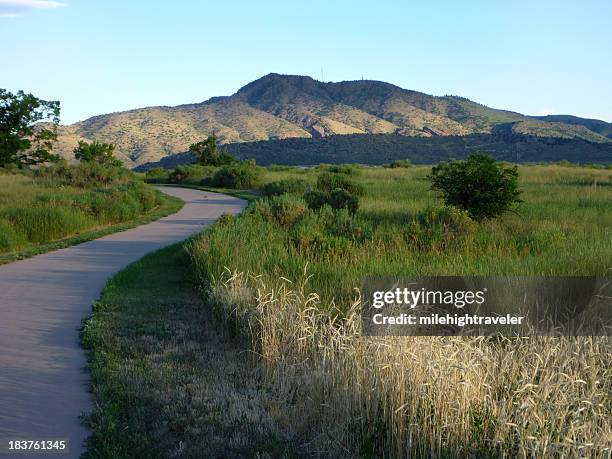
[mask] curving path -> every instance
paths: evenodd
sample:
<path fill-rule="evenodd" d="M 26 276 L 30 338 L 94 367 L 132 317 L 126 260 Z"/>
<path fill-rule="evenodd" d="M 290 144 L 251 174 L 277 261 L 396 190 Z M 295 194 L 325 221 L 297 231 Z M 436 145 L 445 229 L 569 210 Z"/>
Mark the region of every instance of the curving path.
<path fill-rule="evenodd" d="M 91 304 L 98 298 L 108 279 L 127 265 L 160 248 L 183 240 L 199 232 L 225 213 L 237 214 L 246 206 L 245 201 L 225 195 L 181 188 L 160 187 L 161 191 L 184 200 L 186 204 L 178 213 L 139 227 L 78 245 L 6 265 L 0 266 L 0 443 L 0 457 L 9 457 L 4 449 L 8 439 L 68 439 L 70 443 L 69 454 L 56 457 L 77 457 L 84 451 L 83 442 L 89 433 L 80 425 L 78 416 L 90 409 L 91 400 L 87 390 L 88 376 L 84 369 L 87 360 L 79 344 L 78 332 L 82 322 L 91 312 Z"/>

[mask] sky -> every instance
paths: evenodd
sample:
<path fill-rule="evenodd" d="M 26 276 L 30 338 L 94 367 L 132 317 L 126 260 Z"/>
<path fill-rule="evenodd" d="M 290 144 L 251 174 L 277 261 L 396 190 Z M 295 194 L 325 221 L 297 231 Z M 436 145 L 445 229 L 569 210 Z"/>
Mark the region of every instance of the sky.
<path fill-rule="evenodd" d="M 21 89 L 47 100 L 60 100 L 62 108 L 61 122 L 67 124 L 99 114 L 155 105 L 174 105 L 204 101 L 213 96 L 230 95 L 249 82 L 271 72 L 305 75 L 324 81 L 375 79 L 434 95 L 457 94 L 492 107 L 508 109 L 531 115 L 570 114 L 612 122 L 612 0 L 515 0 L 509 1 L 449 0 L 409 1 L 391 0 L 260 1 L 152 0 L 0 0 L 0 88 L 16 91 Z"/>

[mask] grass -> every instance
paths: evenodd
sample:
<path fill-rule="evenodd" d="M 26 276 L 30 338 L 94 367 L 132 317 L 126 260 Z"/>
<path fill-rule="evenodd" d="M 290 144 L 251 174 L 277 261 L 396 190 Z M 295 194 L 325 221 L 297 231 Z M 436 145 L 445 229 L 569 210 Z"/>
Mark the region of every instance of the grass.
<path fill-rule="evenodd" d="M 357 213 L 307 210 L 299 195 L 254 201 L 242 216 L 221 218 L 211 229 L 182 246 L 166 248 L 128 267 L 110 282 L 81 333 L 89 358 L 96 410 L 86 421 L 93 430 L 87 457 L 277 457 L 281 456 L 354 457 L 609 457 L 611 449 L 612 349 L 608 338 L 586 337 L 573 338 L 361 337 L 358 287 L 365 274 L 610 274 L 612 173 L 608 170 L 545 166 L 520 167 L 524 205 L 499 220 L 479 223 L 456 220 L 438 232 L 437 209 L 438 198 L 428 190 L 427 168 L 352 168 L 342 171 L 365 189 Z M 330 168 L 304 169 L 268 168 L 263 184 L 293 178 L 314 187 L 320 173 Z"/>
<path fill-rule="evenodd" d="M 261 275 L 269 282 L 283 276 L 298 282 L 310 276 L 309 288 L 323 297 L 328 304 L 335 299 L 346 309 L 353 299 L 355 287 L 359 286 L 362 278 L 368 275 L 608 275 L 611 271 L 612 247 L 610 243 L 612 223 L 612 172 L 604 170 L 547 166 L 521 166 L 519 170 L 524 203 L 513 213 L 506 214 L 502 219 L 485 222 L 458 240 L 442 240 L 416 251 L 411 241 L 411 225 L 418 213 L 429 207 L 439 206 L 439 200 L 430 189 L 426 178 L 429 168 L 419 167 L 404 169 L 363 168 L 352 179 L 362 185 L 366 192 L 360 200 L 360 209 L 352 223 L 356 234 L 347 233 L 332 239 L 317 240 L 304 223 L 288 230 L 254 215 L 245 215 L 230 225 L 217 225 L 202 241 L 207 255 L 197 259 L 203 264 L 201 270 L 218 279 L 226 268 Z M 314 186 L 319 171 L 315 169 L 295 169 L 266 173 L 266 183 L 296 177 Z"/>
<path fill-rule="evenodd" d="M 459 221 L 446 226 L 427 217 L 440 204 L 426 182 L 427 167 L 395 169 L 361 168 L 348 175 L 365 189 L 357 214 L 301 211 L 298 196 L 280 218 L 272 205 L 256 201 L 241 217 L 223 219 L 188 247 L 199 283 L 213 307 L 239 335 L 249 339 L 276 394 L 285 394 L 285 406 L 274 420 L 313 455 L 353 457 L 528 457 L 609 457 L 612 446 L 612 408 L 609 395 L 612 390 L 612 349 L 608 338 L 529 338 L 507 339 L 453 337 L 365 338 L 360 337 L 359 294 L 360 279 L 367 275 L 610 275 L 612 268 L 612 172 L 606 170 L 552 166 L 520 166 L 524 204 L 501 219 L 465 225 Z M 288 169 L 268 172 L 266 182 L 298 177 L 314 186 L 320 169 Z"/>
<path fill-rule="evenodd" d="M 270 414 L 273 404 L 251 356 L 233 343 L 229 336 L 219 328 L 195 287 L 188 258 L 182 245 L 176 245 L 152 254 L 129 266 L 110 281 L 82 329 L 82 343 L 88 352 L 93 394 L 96 401 L 94 413 L 84 420 L 93 431 L 86 458 L 176 457 L 280 457 L 291 453 L 291 447 L 282 431 L 278 430 Z"/>
<path fill-rule="evenodd" d="M 177 211 L 183 206 L 182 201 L 159 192 L 127 176 L 104 184 L 86 181 L 80 182 L 75 177 L 49 173 L 39 174 L 0 174 L 0 264 L 6 263 L 76 244 L 152 221 Z M 69 174 L 65 171 L 60 174 Z"/>

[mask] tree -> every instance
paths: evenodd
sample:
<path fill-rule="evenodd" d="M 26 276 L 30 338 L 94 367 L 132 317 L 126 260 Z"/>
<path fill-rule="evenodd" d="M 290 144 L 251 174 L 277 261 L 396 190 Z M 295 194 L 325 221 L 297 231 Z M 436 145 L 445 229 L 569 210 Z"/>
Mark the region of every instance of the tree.
<path fill-rule="evenodd" d="M 19 167 L 38 165 L 47 162 L 57 161 L 60 157 L 51 153 L 54 143 L 57 139 L 57 127 L 59 123 L 60 105 L 58 101 L 45 101 L 19 90 L 16 94 L 11 93 L 4 89 L 0 89 L 0 167 L 13 164 Z M 43 121 L 47 123 L 36 124 Z"/>
<path fill-rule="evenodd" d="M 214 133 L 205 140 L 194 144 L 189 147 L 189 151 L 197 157 L 199 164 L 206 166 L 220 166 L 230 164 L 236 161 L 235 159 L 225 151 L 218 148 L 217 143 L 217 139 Z"/>
<path fill-rule="evenodd" d="M 94 162 L 100 164 L 108 166 L 113 166 L 117 167 L 122 165 L 121 161 L 114 157 L 115 146 L 112 144 L 100 143 L 96 140 L 90 144 L 84 141 L 79 141 L 78 147 L 73 150 L 76 159 L 80 161 L 90 163 Z"/>
<path fill-rule="evenodd" d="M 521 192 L 518 188 L 518 174 L 516 166 L 509 167 L 497 162 L 488 155 L 475 152 L 466 160 L 445 161 L 433 167 L 429 178 L 432 183 L 431 188 L 441 193 L 446 204 L 458 207 L 467 211 L 471 217 L 477 220 L 496 217 L 509 210 L 516 204 L 521 202 L 520 197 Z"/>

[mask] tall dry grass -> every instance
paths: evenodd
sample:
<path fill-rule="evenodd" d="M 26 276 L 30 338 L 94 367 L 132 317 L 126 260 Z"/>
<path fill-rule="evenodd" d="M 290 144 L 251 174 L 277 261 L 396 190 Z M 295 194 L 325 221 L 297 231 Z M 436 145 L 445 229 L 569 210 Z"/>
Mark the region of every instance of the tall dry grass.
<path fill-rule="evenodd" d="M 518 338 L 416 337 L 394 338 L 360 336 L 359 298 L 341 318 L 332 316 L 320 305 L 318 296 L 282 277 L 271 285 L 261 277 L 228 270 L 209 285 L 209 298 L 221 316 L 245 337 L 264 363 L 267 380 L 274 388 L 275 398 L 281 402 L 273 411 L 277 420 L 313 455 L 342 457 L 610 457 L 612 445 L 612 404 L 611 400 L 612 350 L 608 338 Z"/>

